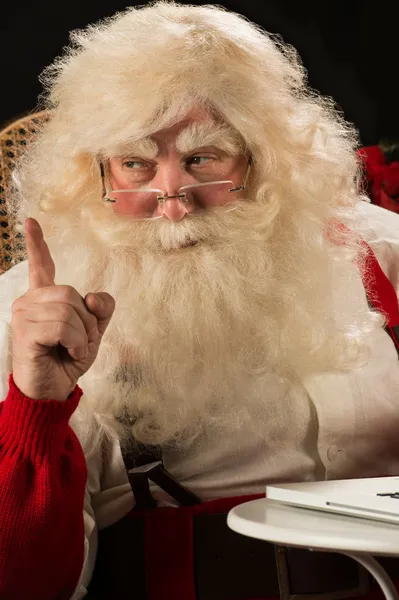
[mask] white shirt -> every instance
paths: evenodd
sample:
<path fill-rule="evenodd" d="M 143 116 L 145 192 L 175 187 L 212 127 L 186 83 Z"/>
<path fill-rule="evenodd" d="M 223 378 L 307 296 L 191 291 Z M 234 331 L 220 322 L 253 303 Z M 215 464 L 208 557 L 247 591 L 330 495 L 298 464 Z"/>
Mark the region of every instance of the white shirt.
<path fill-rule="evenodd" d="M 257 436 L 243 427 L 232 436 L 221 439 L 210 435 L 183 454 L 170 451 L 164 454 L 165 467 L 184 485 L 205 500 L 237 495 L 263 493 L 266 482 L 279 481 L 307 481 L 319 479 L 357 478 L 399 474 L 399 364 L 397 352 L 391 340 L 382 328 L 372 334 L 370 359 L 365 366 L 346 374 L 331 374 L 315 377 L 302 388 L 296 388 L 281 398 L 283 417 L 285 402 L 290 409 L 295 428 L 290 428 L 284 418 L 264 423 L 264 430 L 257 428 Z M 105 452 L 88 458 L 88 477 L 84 510 L 86 538 L 86 558 L 81 581 L 72 600 L 83 599 L 93 568 L 96 554 L 97 530 L 115 523 L 129 512 L 134 503 L 118 442 Z M 354 227 L 372 247 L 384 271 L 398 292 L 399 288 L 399 215 L 362 202 L 358 209 L 358 219 Z M 11 358 L 9 353 L 10 311 L 13 300 L 23 294 L 28 287 L 27 263 L 22 263 L 0 276 L 0 399 L 6 396 L 8 375 L 11 371 Z M 359 273 L 350 293 L 355 294 L 357 302 L 367 302 Z M 162 503 L 170 501 L 161 490 L 154 488 L 154 495 Z M 342 302 L 349 290 L 342 290 Z"/>

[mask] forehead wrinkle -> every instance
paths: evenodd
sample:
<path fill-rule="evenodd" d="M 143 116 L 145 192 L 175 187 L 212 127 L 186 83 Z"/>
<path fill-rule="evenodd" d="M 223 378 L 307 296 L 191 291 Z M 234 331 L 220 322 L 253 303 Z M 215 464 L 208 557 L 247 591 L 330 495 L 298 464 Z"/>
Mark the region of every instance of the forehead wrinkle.
<path fill-rule="evenodd" d="M 180 132 L 176 138 L 176 147 L 179 152 L 187 153 L 201 147 L 214 146 L 229 154 L 236 155 L 243 151 L 242 144 L 239 135 L 234 132 L 230 127 L 210 121 L 199 123 L 197 122 L 191 123 Z"/>

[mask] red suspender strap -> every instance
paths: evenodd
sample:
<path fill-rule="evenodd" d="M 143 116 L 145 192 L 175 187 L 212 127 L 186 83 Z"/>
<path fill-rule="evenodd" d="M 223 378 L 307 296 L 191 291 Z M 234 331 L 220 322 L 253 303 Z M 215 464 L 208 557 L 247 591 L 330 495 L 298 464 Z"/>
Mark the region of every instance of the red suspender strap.
<path fill-rule="evenodd" d="M 145 518 L 145 539 L 146 577 L 148 600 L 197 600 L 195 581 L 194 518 L 206 515 L 226 514 L 234 507 L 244 502 L 263 497 L 264 493 L 250 496 L 224 498 L 192 506 L 158 508 L 152 511 L 132 511 L 128 518 Z M 257 600 L 267 600 L 263 597 Z"/>
<path fill-rule="evenodd" d="M 383 271 L 371 247 L 365 241 L 363 243 L 367 249 L 366 263 L 366 267 L 365 271 L 362 275 L 363 283 L 370 303 L 375 309 L 386 317 L 386 329 L 399 352 L 399 308 L 397 295 L 393 286 Z"/>

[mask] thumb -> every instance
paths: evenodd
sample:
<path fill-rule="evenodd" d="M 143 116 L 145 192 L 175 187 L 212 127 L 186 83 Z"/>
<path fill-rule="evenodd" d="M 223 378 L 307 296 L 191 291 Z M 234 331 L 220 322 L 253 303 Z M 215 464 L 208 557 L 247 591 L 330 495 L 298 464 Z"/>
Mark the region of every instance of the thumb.
<path fill-rule="evenodd" d="M 105 292 L 100 292 L 96 293 L 88 293 L 85 298 L 85 303 L 89 311 L 97 317 L 98 329 L 101 335 L 103 335 L 113 315 L 115 307 L 115 300 L 111 295 Z"/>

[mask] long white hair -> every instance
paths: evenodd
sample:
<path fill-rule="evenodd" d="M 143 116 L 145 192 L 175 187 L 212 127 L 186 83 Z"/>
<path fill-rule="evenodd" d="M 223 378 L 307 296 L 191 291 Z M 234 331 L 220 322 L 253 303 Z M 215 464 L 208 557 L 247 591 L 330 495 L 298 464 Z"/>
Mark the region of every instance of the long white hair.
<path fill-rule="evenodd" d="M 142 441 L 187 443 L 210 424 L 230 431 L 246 418 L 264 420 L 274 411 L 279 394 L 271 392 L 279 384 L 296 385 L 315 374 L 353 368 L 367 359 L 367 336 L 380 320 L 363 304 L 342 303 L 337 314 L 337 290 L 350 286 L 363 259 L 357 238 L 341 226 L 359 200 L 355 132 L 335 111 L 332 103 L 307 89 L 304 70 L 293 50 L 235 13 L 213 6 L 192 6 L 160 1 L 138 9 L 132 8 L 88 29 L 71 33 L 72 45 L 42 76 L 47 92 L 45 101 L 53 116 L 18 165 L 14 207 L 20 218 L 29 215 L 39 219 L 56 262 L 58 282 L 74 285 L 81 294 L 104 289 L 114 295 L 118 306 L 95 364 L 81 382 L 85 392 L 81 412 L 95 414 L 102 431 L 120 433 L 118 417 L 126 416 L 136 438 Z M 205 108 L 239 137 L 253 161 L 248 190 L 235 211 L 226 214 L 215 211 L 180 223 L 137 223 L 118 217 L 101 199 L 100 161 L 116 154 L 129 143 L 179 122 L 197 107 Z M 170 239 L 193 237 L 203 242 L 181 252 L 170 251 Z"/>

